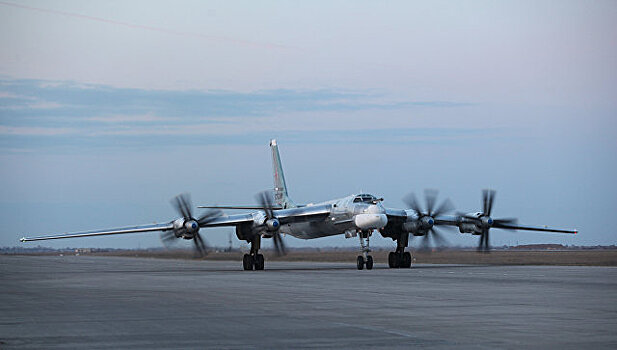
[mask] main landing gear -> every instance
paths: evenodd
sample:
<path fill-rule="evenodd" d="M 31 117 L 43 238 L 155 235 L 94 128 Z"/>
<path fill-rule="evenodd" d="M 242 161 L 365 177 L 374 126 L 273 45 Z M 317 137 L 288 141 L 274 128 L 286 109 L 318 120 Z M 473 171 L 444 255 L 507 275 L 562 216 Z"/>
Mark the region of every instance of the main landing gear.
<path fill-rule="evenodd" d="M 251 247 L 250 254 L 244 254 L 243 259 L 243 270 L 264 270 L 265 265 L 264 256 L 258 253 L 260 246 L 261 238 L 258 234 L 251 239 Z"/>
<path fill-rule="evenodd" d="M 372 232 L 359 231 L 358 234 L 360 241 L 361 249 L 363 254 L 357 257 L 357 269 L 362 270 L 366 266 L 367 271 L 373 269 L 373 260 L 372 256 L 367 254 L 370 252 L 369 243 Z"/>
<path fill-rule="evenodd" d="M 388 264 L 390 268 L 410 268 L 412 261 L 412 257 L 410 252 L 405 252 L 405 248 L 408 244 L 408 234 L 402 234 L 397 240 L 397 246 L 396 251 L 389 253 L 388 258 Z"/>

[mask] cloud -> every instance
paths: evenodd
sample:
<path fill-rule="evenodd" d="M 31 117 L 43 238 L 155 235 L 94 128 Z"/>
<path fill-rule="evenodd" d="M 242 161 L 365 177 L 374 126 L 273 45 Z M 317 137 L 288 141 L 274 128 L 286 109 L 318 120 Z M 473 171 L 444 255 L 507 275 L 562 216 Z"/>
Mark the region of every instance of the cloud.
<path fill-rule="evenodd" d="M 62 146 L 79 148 L 130 145 L 158 146 L 163 145 L 224 143 L 246 143 L 248 139 L 260 142 L 274 135 L 284 135 L 297 140 L 331 139 L 352 141 L 355 136 L 367 140 L 367 132 L 377 136 L 372 140 L 394 138 L 406 140 L 424 137 L 463 137 L 469 130 L 409 127 L 407 115 L 386 118 L 383 112 L 418 111 L 435 108 L 463 108 L 471 104 L 454 101 L 413 101 L 394 98 L 386 94 L 372 91 L 323 90 L 293 90 L 285 89 L 244 92 L 233 91 L 157 90 L 117 88 L 109 86 L 56 81 L 2 79 L 0 83 L 0 135 L 4 135 L 0 145 L 4 149 L 14 149 L 22 147 L 42 147 L 47 149 Z"/>
<path fill-rule="evenodd" d="M 62 107 L 62 105 L 53 102 L 39 101 L 32 99 L 32 103 L 22 104 L 24 103 L 13 104 L 7 103 L 0 108 L 0 110 L 20 110 L 18 109 L 44 110 L 58 108 Z"/>
<path fill-rule="evenodd" d="M 453 101 L 421 101 L 397 100 L 384 94 L 353 91 L 321 90 L 286 90 L 282 89 L 250 92 L 244 92 L 213 90 L 208 91 L 186 90 L 154 90 L 115 88 L 110 86 L 77 84 L 69 82 L 56 82 L 33 80 L 3 80 L 0 86 L 0 98 L 11 99 L 2 102 L 1 108 L 6 109 L 7 105 L 25 107 L 30 106 L 34 101 L 51 104 L 49 109 L 37 111 L 37 116 L 74 116 L 78 118 L 85 117 L 84 113 L 93 116 L 144 114 L 168 117 L 179 117 L 185 119 L 200 117 L 230 117 L 263 116 L 286 112 L 311 111 L 354 111 L 372 109 L 378 110 L 406 108 L 432 108 L 460 107 L 470 104 Z M 8 117 L 19 115 L 2 114 Z"/>
<path fill-rule="evenodd" d="M 56 136 L 72 134 L 78 133 L 79 131 L 75 129 L 67 128 L 57 128 L 35 127 L 18 127 L 4 126 L 0 125 L 0 135 L 9 135 L 32 136 Z"/>
<path fill-rule="evenodd" d="M 154 115 L 150 113 L 139 115 L 117 115 L 103 116 L 89 117 L 84 119 L 92 122 L 113 123 L 140 123 L 163 122 L 163 121 L 170 122 L 177 120 L 174 118 L 167 118 Z"/>

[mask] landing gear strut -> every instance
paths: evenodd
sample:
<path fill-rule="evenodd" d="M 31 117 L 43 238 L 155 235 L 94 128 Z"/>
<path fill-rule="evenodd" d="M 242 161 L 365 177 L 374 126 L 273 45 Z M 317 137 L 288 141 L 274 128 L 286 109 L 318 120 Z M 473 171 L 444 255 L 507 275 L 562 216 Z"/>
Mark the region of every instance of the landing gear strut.
<path fill-rule="evenodd" d="M 263 255 L 258 253 L 260 246 L 261 240 L 261 236 L 257 235 L 250 240 L 251 245 L 250 254 L 244 254 L 243 259 L 243 270 L 264 270 L 265 264 Z"/>
<path fill-rule="evenodd" d="M 411 252 L 405 252 L 405 248 L 407 247 L 408 243 L 409 234 L 405 233 L 400 236 L 397 240 L 397 246 L 396 251 L 389 253 L 388 258 L 388 264 L 390 268 L 410 268 L 412 261 Z"/>
<path fill-rule="evenodd" d="M 367 270 L 371 270 L 373 267 L 373 260 L 372 256 L 368 254 L 371 251 L 369 245 L 370 241 L 370 237 L 372 233 L 371 231 L 359 231 L 358 234 L 360 241 L 362 255 L 357 257 L 357 269 L 362 270 L 365 265 Z"/>

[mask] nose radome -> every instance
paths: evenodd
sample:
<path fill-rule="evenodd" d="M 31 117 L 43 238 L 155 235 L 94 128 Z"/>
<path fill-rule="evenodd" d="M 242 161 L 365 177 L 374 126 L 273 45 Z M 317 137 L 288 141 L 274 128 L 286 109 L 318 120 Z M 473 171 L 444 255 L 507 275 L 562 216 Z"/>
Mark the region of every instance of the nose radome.
<path fill-rule="evenodd" d="M 387 225 L 388 220 L 386 214 L 359 214 L 354 217 L 354 223 L 358 228 L 363 229 L 378 229 L 382 228 Z"/>

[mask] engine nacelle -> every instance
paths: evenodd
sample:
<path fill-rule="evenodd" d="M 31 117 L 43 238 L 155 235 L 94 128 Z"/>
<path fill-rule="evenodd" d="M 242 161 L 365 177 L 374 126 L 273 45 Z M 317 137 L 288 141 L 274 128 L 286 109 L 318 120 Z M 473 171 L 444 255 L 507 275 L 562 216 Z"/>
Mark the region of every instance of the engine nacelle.
<path fill-rule="evenodd" d="M 416 220 L 411 220 L 413 221 L 407 221 L 403 223 L 403 229 L 404 231 L 413 233 L 418 232 L 420 227 L 420 223 Z"/>
<path fill-rule="evenodd" d="M 184 223 L 185 220 L 182 218 L 180 218 L 173 221 L 173 228 L 174 230 L 178 230 L 183 229 Z"/>
<path fill-rule="evenodd" d="M 411 233 L 415 236 L 420 236 L 425 235 L 428 230 L 432 228 L 435 222 L 433 218 L 429 216 L 425 216 L 418 219 L 412 218 L 407 221 L 403 223 L 403 230 Z"/>
<path fill-rule="evenodd" d="M 236 235 L 238 239 L 243 240 L 250 241 L 254 234 L 254 232 L 250 224 L 242 224 L 236 226 Z"/>
<path fill-rule="evenodd" d="M 461 223 L 458 225 L 460 233 L 468 233 L 477 234 L 478 230 L 476 224 L 474 223 Z"/>
<path fill-rule="evenodd" d="M 183 218 L 180 218 L 173 221 L 173 229 L 175 236 L 179 238 L 181 237 L 188 240 L 193 239 L 199 230 L 199 225 L 196 220 L 192 219 L 187 220 Z"/>

